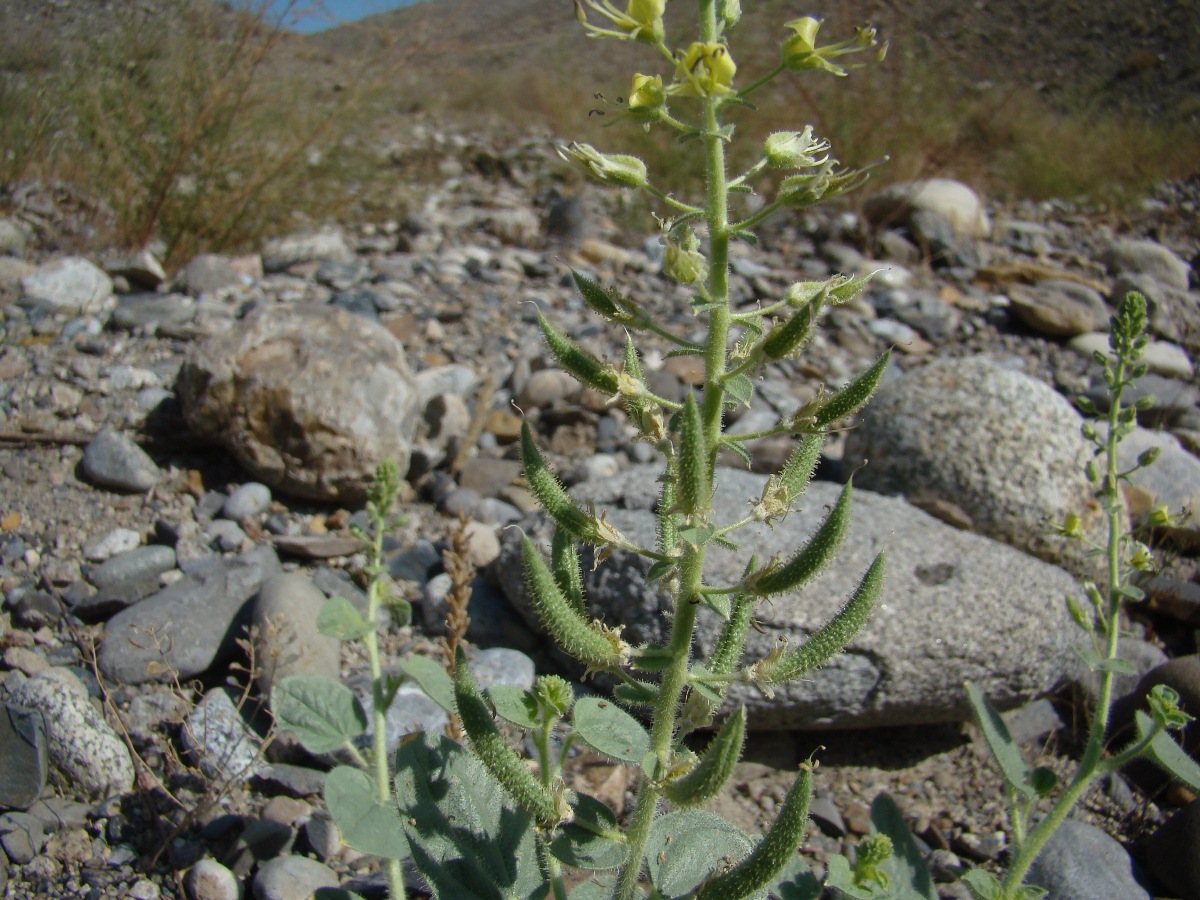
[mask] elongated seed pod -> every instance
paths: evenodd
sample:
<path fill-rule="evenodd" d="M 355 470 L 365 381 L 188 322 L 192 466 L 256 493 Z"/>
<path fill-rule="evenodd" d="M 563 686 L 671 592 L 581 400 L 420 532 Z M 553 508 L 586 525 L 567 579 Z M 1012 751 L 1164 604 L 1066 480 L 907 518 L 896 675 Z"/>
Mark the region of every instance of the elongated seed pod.
<path fill-rule="evenodd" d="M 548 348 L 561 368 L 585 385 L 609 394 L 616 394 L 618 390 L 617 373 L 612 367 L 605 365 L 593 355 L 586 351 L 564 334 L 556 330 L 539 311 L 538 316 L 538 323 Z"/>
<path fill-rule="evenodd" d="M 716 796 L 731 776 L 740 758 L 744 743 L 746 724 L 746 714 L 744 704 L 727 718 L 709 744 L 701 760 L 686 775 L 669 783 L 664 789 L 664 795 L 673 803 L 680 806 L 694 806 L 702 804 Z"/>
<path fill-rule="evenodd" d="M 771 682 L 780 683 L 791 680 L 818 667 L 835 655 L 841 652 L 868 619 L 883 585 L 885 566 L 885 553 L 881 552 L 872 563 L 847 603 L 830 621 L 814 634 L 801 646 L 783 655 L 768 676 Z"/>
<path fill-rule="evenodd" d="M 851 278 L 841 284 L 829 289 L 829 296 L 831 301 L 838 304 L 846 302 L 856 296 L 870 283 L 877 272 L 872 272 L 867 274 Z"/>
<path fill-rule="evenodd" d="M 686 515 L 693 515 L 707 510 L 709 486 L 708 461 L 701 415 L 693 395 L 689 393 L 680 414 L 680 449 L 678 467 L 678 493 L 675 506 L 676 510 Z"/>
<path fill-rule="evenodd" d="M 751 577 L 751 589 L 762 597 L 798 588 L 817 574 L 834 556 L 844 537 L 849 523 L 852 489 L 851 482 L 846 483 L 834 507 L 803 549 L 784 565 L 759 577 Z"/>
<path fill-rule="evenodd" d="M 527 767 L 522 759 L 501 735 L 469 669 L 463 652 L 460 648 L 456 655 L 454 690 L 458 713 L 473 750 L 486 769 L 516 803 L 544 827 L 553 827 L 571 818 L 571 812 L 563 797 L 546 787 Z"/>
<path fill-rule="evenodd" d="M 551 549 L 551 567 L 556 582 L 571 605 L 582 616 L 586 616 L 586 608 L 583 593 L 583 585 L 581 565 L 571 535 L 560 527 L 556 527 L 553 534 Z"/>
<path fill-rule="evenodd" d="M 675 461 L 672 457 L 668 462 L 663 478 L 657 509 L 657 546 L 660 553 L 667 555 L 674 554 L 678 546 L 678 528 L 672 516 L 675 508 L 677 495 L 676 487 L 678 469 Z"/>
<path fill-rule="evenodd" d="M 868 401 L 877 389 L 890 359 L 890 348 L 870 367 L 829 398 L 814 414 L 817 426 L 826 426 L 844 417 L 857 413 Z"/>
<path fill-rule="evenodd" d="M 744 648 L 755 604 L 753 599 L 739 593 L 732 600 L 730 616 L 725 622 L 715 648 L 707 663 L 708 669 L 715 675 L 727 675 L 737 666 Z"/>
<path fill-rule="evenodd" d="M 631 339 L 627 334 L 624 352 L 623 374 L 631 379 L 638 381 L 643 381 L 643 373 L 637 351 Z M 640 426 L 646 410 L 646 402 L 644 398 L 623 393 L 622 398 L 624 406 L 632 421 Z"/>
<path fill-rule="evenodd" d="M 802 839 L 808 816 L 808 808 L 811 801 L 813 773 L 811 765 L 807 764 L 802 767 L 773 824 L 749 856 L 725 873 L 711 878 L 701 885 L 695 896 L 697 900 L 740 900 L 761 891 L 793 858 Z"/>
<path fill-rule="evenodd" d="M 529 538 L 522 535 L 522 550 L 527 586 L 531 596 L 532 604 L 542 624 L 562 648 L 591 669 L 600 670 L 612 668 L 628 662 L 632 649 L 618 637 L 616 632 L 596 623 L 588 622 L 563 594 L 540 553 Z"/>
<path fill-rule="evenodd" d="M 778 475 L 779 484 L 787 493 L 788 497 L 793 498 L 801 494 L 810 482 L 819 460 L 825 437 L 820 434 L 809 434 L 801 437 L 796 448 L 788 458 Z"/>
<path fill-rule="evenodd" d="M 619 323 L 623 320 L 622 312 L 605 289 L 598 284 L 572 268 L 571 273 L 576 286 L 586 305 L 603 318 Z"/>
<path fill-rule="evenodd" d="M 531 492 L 558 526 L 578 539 L 596 543 L 595 536 L 594 520 L 574 503 L 538 450 L 527 423 L 523 422 L 521 432 L 521 454 L 526 478 Z"/>
<path fill-rule="evenodd" d="M 817 319 L 824 303 L 824 290 L 793 314 L 785 321 L 775 326 L 762 343 L 762 350 L 767 359 L 779 360 L 788 356 L 810 338 L 814 331 Z"/>

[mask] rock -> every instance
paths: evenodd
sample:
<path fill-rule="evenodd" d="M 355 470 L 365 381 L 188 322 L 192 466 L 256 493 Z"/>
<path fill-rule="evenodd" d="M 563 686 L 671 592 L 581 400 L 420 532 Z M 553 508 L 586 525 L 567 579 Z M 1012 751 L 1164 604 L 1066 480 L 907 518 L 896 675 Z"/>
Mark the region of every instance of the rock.
<path fill-rule="evenodd" d="M 957 235 L 972 240 L 979 240 L 989 236 L 991 229 L 990 221 L 978 195 L 967 185 L 950 179 L 934 178 L 927 180 L 897 183 L 874 195 L 866 201 L 864 212 L 870 222 L 877 227 L 898 224 L 910 224 L 914 213 L 927 210 L 946 221 Z"/>
<path fill-rule="evenodd" d="M 308 845 L 319 860 L 324 861 L 334 858 L 341 850 L 343 846 L 339 830 L 329 814 L 324 812 L 317 812 L 304 824 L 304 832 Z"/>
<path fill-rule="evenodd" d="M 1103 261 L 1113 275 L 1130 273 L 1150 276 L 1167 287 L 1182 291 L 1188 291 L 1190 266 L 1169 249 L 1154 241 L 1148 240 L 1119 240 L 1112 243 L 1103 256 Z"/>
<path fill-rule="evenodd" d="M 176 327 L 188 324 L 195 318 L 197 309 L 193 300 L 180 294 L 132 294 L 119 299 L 110 320 L 112 326 L 129 331 L 140 330 L 153 333 L 165 328 Z"/>
<path fill-rule="evenodd" d="M 110 558 L 90 571 L 89 579 L 97 588 L 104 589 L 114 588 L 119 585 L 153 579 L 175 567 L 176 555 L 172 547 L 159 544 L 152 544 L 138 547 Z"/>
<path fill-rule="evenodd" d="M 188 714 L 182 730 L 183 744 L 207 778 L 238 783 L 247 780 L 266 766 L 260 757 L 261 742 L 245 723 L 237 707 L 225 689 L 216 687 L 206 693 L 200 703 Z"/>
<path fill-rule="evenodd" d="M 262 251 L 263 267 L 266 272 L 281 272 L 296 264 L 310 262 L 353 263 L 356 257 L 339 229 L 329 229 L 309 234 L 296 234 L 269 241 Z"/>
<path fill-rule="evenodd" d="M 317 889 L 324 888 L 338 887 L 339 879 L 334 872 L 322 863 L 304 857 L 289 855 L 269 860 L 260 867 L 253 880 L 253 894 L 256 900 L 308 900 Z"/>
<path fill-rule="evenodd" d="M 229 869 L 212 859 L 203 859 L 188 870 L 184 878 L 184 887 L 189 900 L 241 900 L 242 894 L 241 884 Z"/>
<path fill-rule="evenodd" d="M 782 687 L 770 701 L 752 687 L 734 686 L 730 702 L 746 702 L 753 728 L 846 728 L 961 720 L 970 716 L 962 683 L 971 679 L 1003 709 L 1021 704 L 1052 689 L 1077 668 L 1074 654 L 1075 632 L 1062 601 L 1064 593 L 1081 594 L 1070 574 L 994 542 L 950 527 L 896 499 L 857 489 L 849 536 L 834 565 L 809 587 L 773 599 L 764 632 L 750 634 L 748 659 L 764 656 L 785 636 L 795 645 L 836 613 L 879 551 L 887 550 L 887 582 L 875 614 L 842 654 L 803 681 Z M 633 644 L 665 641 L 667 599 L 656 584 L 646 583 L 647 561 L 619 551 L 593 573 L 589 554 L 584 554 L 585 585 L 593 613 L 609 624 L 625 626 L 624 639 Z M 587 483 L 575 487 L 576 497 L 606 510 L 609 520 L 636 544 L 654 545 L 656 521 L 651 511 L 613 506 L 624 495 L 628 505 L 655 493 L 658 468 L 643 465 L 629 469 L 622 483 Z M 733 535 L 743 548 L 753 548 L 762 561 L 777 553 L 790 555 L 817 527 L 839 492 L 838 486 L 818 481 L 809 487 L 800 509 L 772 529 L 751 525 Z M 714 503 L 717 510 L 738 510 L 762 493 L 766 478 L 734 469 L 720 469 Z M 513 604 L 531 621 L 519 560 L 519 534 L 504 535 L 504 553 L 493 571 Z M 713 583 L 736 583 L 745 565 L 745 555 L 713 547 L 706 577 Z M 716 613 L 701 609 L 698 642 L 709 653 L 719 631 Z M 548 547 L 549 531 L 541 517 L 524 520 L 525 531 Z"/>
<path fill-rule="evenodd" d="M 577 396 L 581 390 L 581 384 L 567 373 L 558 369 L 544 369 L 532 373 L 523 386 L 517 399 L 517 405 L 522 409 L 544 408 L 565 402 Z"/>
<path fill-rule="evenodd" d="M 84 558 L 92 562 L 102 563 L 112 557 L 134 550 L 141 545 L 141 535 L 132 529 L 124 528 L 116 528 L 95 539 L 88 542 L 83 549 Z"/>
<path fill-rule="evenodd" d="M 1067 819 L 1051 837 L 1033 864 L 1026 879 L 1027 883 L 1048 890 L 1046 900 L 1150 900 L 1150 896 L 1134 878 L 1132 861 L 1122 845 L 1100 829 L 1076 819 Z"/>
<path fill-rule="evenodd" d="M 49 768 L 48 745 L 42 713 L 36 709 L 29 709 L 7 702 L 0 711 L 0 760 L 4 761 L 0 769 L 0 806 L 12 809 L 26 809 L 35 802 L 45 788 Z"/>
<path fill-rule="evenodd" d="M 103 310 L 112 304 L 113 282 L 104 272 L 86 259 L 70 257 L 43 264 L 33 273 L 22 278 L 20 282 L 26 304 L 43 306 L 70 315 L 92 314 Z"/>
<path fill-rule="evenodd" d="M 1131 474 L 1128 480 L 1134 487 L 1145 492 L 1157 502 L 1166 504 L 1172 513 L 1179 513 L 1182 509 L 1200 510 L 1200 460 L 1182 447 L 1178 439 L 1167 433 L 1137 428 L 1122 440 L 1118 447 L 1118 459 L 1122 470 L 1132 467 L 1142 453 L 1152 448 L 1159 448 L 1160 454 L 1154 463 Z M 1179 526 L 1179 530 L 1194 537 L 1200 534 L 1200 522 L 1193 518 Z"/>
<path fill-rule="evenodd" d="M 1009 287 L 1010 309 L 1022 323 L 1036 333 L 1055 338 L 1071 337 L 1103 328 L 1108 321 L 1109 312 L 1099 292 L 1077 282 L 1062 280 L 1048 280 L 1030 288 L 1014 285 Z"/>
<path fill-rule="evenodd" d="M 467 556 L 470 563 L 477 568 L 482 568 L 489 565 L 500 556 L 500 545 L 494 529 L 479 521 L 470 521 L 464 528 L 464 536 L 466 540 Z"/>
<path fill-rule="evenodd" d="M 150 251 L 144 249 L 131 255 L 106 261 L 105 268 L 110 275 L 123 278 L 132 285 L 153 291 L 166 281 L 167 277 L 161 263 Z"/>
<path fill-rule="evenodd" d="M 339 681 L 340 645 L 337 639 L 319 633 L 316 626 L 318 616 L 326 601 L 324 593 L 302 574 L 282 573 L 273 576 L 264 583 L 254 603 L 252 620 L 257 629 L 256 639 L 257 659 L 264 661 L 257 674 L 257 682 L 261 696 L 270 698 L 272 687 L 284 678 L 293 675 L 320 675 Z"/>
<path fill-rule="evenodd" d="M 176 387 L 186 421 L 198 437 L 222 443 L 259 480 L 278 490 L 321 501 L 358 502 L 364 498 L 380 461 L 391 458 L 404 473 L 417 423 L 415 386 L 401 344 L 380 326 L 335 308 L 301 305 L 290 307 L 266 307 L 251 314 L 237 327 L 198 346 L 182 366 Z"/>
<path fill-rule="evenodd" d="M 27 230 L 18 222 L 8 217 L 0 217 L 0 253 L 17 256 L 23 253 L 26 247 L 29 237 Z"/>
<path fill-rule="evenodd" d="M 130 736 L 136 740 L 149 741 L 154 737 L 155 730 L 162 724 L 177 724 L 183 721 L 191 707 L 191 702 L 171 689 L 143 689 L 132 698 L 124 715 L 123 723 Z"/>
<path fill-rule="evenodd" d="M 149 490 L 161 479 L 162 473 L 156 463 L 132 440 L 122 433 L 106 428 L 99 432 L 85 447 L 82 462 L 82 471 L 89 481 L 99 486 L 130 493 L 140 493 Z"/>
<path fill-rule="evenodd" d="M 308 559 L 326 559 L 336 557 L 348 556 L 362 549 L 362 541 L 356 538 L 331 535 L 279 535 L 274 540 L 275 548 L 284 555 Z"/>
<path fill-rule="evenodd" d="M 511 648 L 496 647 L 476 652 L 470 661 L 470 669 L 475 678 L 480 689 L 483 690 L 494 685 L 513 685 L 527 690 L 533 687 L 536 675 L 534 662 L 526 654 Z"/>
<path fill-rule="evenodd" d="M 9 859 L 18 865 L 25 865 L 31 862 L 40 852 L 46 840 L 44 825 L 34 816 L 21 812 L 9 812 L 0 815 L 0 846 Z"/>
<path fill-rule="evenodd" d="M 440 733 L 446 726 L 448 719 L 446 711 L 412 683 L 401 684 L 386 714 L 385 725 L 385 738 L 389 753 L 394 753 L 406 736 L 419 732 Z M 368 730 L 359 740 L 364 749 L 370 749 L 374 727 L 369 723 Z M 366 690 L 359 694 L 365 709 L 371 709 L 369 686 L 365 686 Z"/>
<path fill-rule="evenodd" d="M 423 408 L 435 397 L 441 394 L 448 394 L 464 397 L 471 395 L 479 384 L 479 377 L 472 368 L 459 364 L 452 364 L 425 369 L 415 375 L 419 406 Z"/>
<path fill-rule="evenodd" d="M 1146 844 L 1147 861 L 1150 871 L 1175 895 L 1185 898 L 1200 897 L 1200 800 L 1193 800 L 1158 829 Z"/>
<path fill-rule="evenodd" d="M 44 720 L 52 782 L 65 793 L 85 799 L 103 799 L 129 791 L 133 787 L 134 769 L 127 747 L 91 704 L 83 687 L 65 689 L 64 683 L 52 670 L 30 678 L 12 692 L 11 703 L 40 711 Z"/>
<path fill-rule="evenodd" d="M 270 547 L 260 547 L 226 562 L 218 560 L 202 577 L 187 576 L 109 619 L 98 657 L 99 666 L 106 679 L 127 684 L 172 680 L 172 670 L 183 680 L 197 676 L 234 651 L 241 631 L 243 608 L 267 578 L 279 571 L 279 561 Z"/>
<path fill-rule="evenodd" d="M 1200 655 L 1192 654 L 1178 657 L 1154 668 L 1141 678 L 1133 692 L 1134 698 L 1141 702 L 1154 686 L 1165 685 L 1175 690 L 1179 697 L 1179 705 L 1182 710 L 1195 718 L 1200 718 Z M 1193 722 L 1175 736 L 1190 753 L 1200 750 L 1200 728 Z"/>
<path fill-rule="evenodd" d="M 869 463 L 855 475 L 855 484 L 882 493 L 901 493 L 915 501 L 942 500 L 958 504 L 971 518 L 979 532 L 1091 578 L 1099 563 L 1082 544 L 1047 533 L 1046 522 L 1061 522 L 1069 512 L 1080 515 L 1086 535 L 1099 541 L 1105 522 L 1083 470 L 1093 448 L 1080 434 L 1082 419 L 1066 399 L 1040 381 L 982 358 L 941 359 L 885 384 L 865 410 L 862 426 L 848 433 L 844 458 L 849 467 L 868 459 Z"/>
<path fill-rule="evenodd" d="M 211 293 L 242 284 L 244 277 L 227 257 L 210 254 L 200 254 L 192 259 L 176 276 L 175 284 L 179 289 L 195 296 L 205 293 Z"/>
<path fill-rule="evenodd" d="M 235 521 L 239 521 L 248 517 L 252 518 L 264 512 L 270 505 L 272 498 L 270 488 L 258 482 L 248 482 L 235 489 L 226 499 L 222 507 L 222 514 L 227 518 Z"/>

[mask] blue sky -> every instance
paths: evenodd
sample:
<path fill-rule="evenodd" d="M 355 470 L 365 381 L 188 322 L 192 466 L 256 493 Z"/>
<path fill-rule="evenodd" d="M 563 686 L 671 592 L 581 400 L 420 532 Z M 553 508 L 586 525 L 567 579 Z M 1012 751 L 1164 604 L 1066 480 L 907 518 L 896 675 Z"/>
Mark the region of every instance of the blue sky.
<path fill-rule="evenodd" d="M 414 3 L 419 0 L 269 0 L 269 10 L 277 15 L 285 10 L 292 9 L 285 23 L 294 30 L 307 33 L 321 30 Z M 257 7 L 257 0 L 239 0 L 243 5 Z"/>

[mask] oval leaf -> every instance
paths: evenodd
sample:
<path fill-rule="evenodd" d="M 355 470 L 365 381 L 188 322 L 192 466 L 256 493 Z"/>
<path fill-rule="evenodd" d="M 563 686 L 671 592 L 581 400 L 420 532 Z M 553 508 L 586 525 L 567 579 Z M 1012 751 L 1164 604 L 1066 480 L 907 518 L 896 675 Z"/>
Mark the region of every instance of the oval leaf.
<path fill-rule="evenodd" d="M 1008 784 L 1028 798 L 1033 799 L 1038 794 L 1030 782 L 1030 768 L 1012 738 L 1002 718 L 975 685 L 967 682 L 966 687 L 969 700 L 974 710 L 983 735 Z"/>
<path fill-rule="evenodd" d="M 715 814 L 698 810 L 677 810 L 656 819 L 652 826 L 645 855 L 652 882 L 658 891 L 671 898 L 689 892 L 714 870 L 728 866 L 727 856 L 736 862 L 751 852 L 751 842 L 738 828 Z"/>
<path fill-rule="evenodd" d="M 620 830 L 615 814 L 603 803 L 587 795 L 578 794 L 569 802 L 574 814 L 574 821 L 558 830 L 550 846 L 550 851 L 557 859 L 575 868 L 590 870 L 614 869 L 620 866 L 625 860 L 627 842 Z"/>
<path fill-rule="evenodd" d="M 402 672 L 416 683 L 427 696 L 448 712 L 456 714 L 457 710 L 454 700 L 453 682 L 443 666 L 430 658 L 414 655 L 409 655 L 399 661 L 398 666 Z"/>
<path fill-rule="evenodd" d="M 484 692 L 491 704 L 496 715 L 506 721 L 525 729 L 537 728 L 538 704 L 536 698 L 528 691 L 515 685 L 498 684 L 490 687 Z"/>
<path fill-rule="evenodd" d="M 638 763 L 649 749 L 649 736 L 645 729 L 633 716 L 621 709 L 613 702 L 594 697 L 584 697 L 576 703 L 573 720 L 575 735 L 593 749 L 606 756 L 627 762 Z"/>
<path fill-rule="evenodd" d="M 1193 790 L 1200 791 L 1200 765 L 1185 752 L 1166 731 L 1160 731 L 1147 748 L 1146 754 L 1167 773 L 1181 781 Z M 1155 724 L 1151 716 L 1139 710 L 1136 714 L 1136 726 L 1139 738 L 1143 738 L 1154 730 Z"/>
<path fill-rule="evenodd" d="M 408 858 L 409 850 L 398 810 L 393 803 L 380 801 L 375 786 L 369 776 L 360 770 L 346 766 L 339 766 L 328 773 L 324 795 L 330 813 L 346 844 L 361 852 L 390 859 Z"/>
<path fill-rule="evenodd" d="M 324 604 L 317 617 L 316 625 L 319 632 L 324 635 L 329 636 L 341 641 L 355 640 L 368 633 L 371 628 L 350 601 L 343 597 L 337 596 L 332 598 Z"/>
<path fill-rule="evenodd" d="M 298 676 L 284 678 L 272 691 L 272 707 L 279 726 L 285 730 L 292 732 L 308 751 L 317 754 L 332 752 L 366 731 L 367 716 L 360 702 L 351 690 L 339 682 L 320 676 Z"/>

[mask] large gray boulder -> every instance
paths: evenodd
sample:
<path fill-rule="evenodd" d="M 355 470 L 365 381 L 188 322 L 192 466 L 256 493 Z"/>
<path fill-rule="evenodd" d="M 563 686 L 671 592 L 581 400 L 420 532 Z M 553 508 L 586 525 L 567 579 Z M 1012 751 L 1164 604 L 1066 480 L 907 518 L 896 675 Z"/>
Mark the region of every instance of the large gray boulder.
<path fill-rule="evenodd" d="M 942 501 L 958 505 L 972 521 L 976 531 L 1087 577 L 1098 577 L 1098 563 L 1081 541 L 1069 541 L 1051 532 L 1048 526 L 1073 512 L 1081 517 L 1085 533 L 1095 541 L 1106 540 L 1104 519 L 1083 470 L 1093 448 L 1081 435 L 1082 418 L 1067 400 L 1042 381 L 983 357 L 964 359 L 942 359 L 885 384 L 865 410 L 862 424 L 848 433 L 844 459 L 851 467 L 869 461 L 855 476 L 856 485 L 884 494 L 901 494 L 914 501 Z"/>
<path fill-rule="evenodd" d="M 975 681 L 999 707 L 1014 706 L 1053 689 L 1073 674 L 1077 664 L 1071 648 L 1079 637 L 1064 608 L 1063 594 L 1079 591 L 1069 573 L 988 539 L 952 528 L 897 499 L 855 489 L 852 523 L 843 549 L 831 569 L 803 590 L 764 601 L 756 614 L 763 631 L 751 631 L 745 663 L 765 655 L 785 636 L 794 647 L 832 616 L 849 597 L 877 552 L 887 551 L 887 582 L 872 618 L 841 655 L 805 679 L 779 689 L 771 700 L 750 685 L 736 685 L 729 694 L 732 703 L 747 703 L 752 728 L 849 728 L 962 720 L 969 714 L 963 681 Z M 593 614 L 611 625 L 625 625 L 624 638 L 632 644 L 666 639 L 670 603 L 657 584 L 646 582 L 647 561 L 628 553 L 616 553 L 594 571 L 584 559 L 586 587 Z M 706 578 L 713 584 L 737 582 L 750 551 L 761 559 L 792 553 L 820 523 L 841 488 L 820 481 L 811 485 L 799 510 L 774 527 L 749 526 L 734 535 L 743 549 L 738 555 L 715 546 L 710 552 Z M 585 482 L 574 489 L 580 500 L 593 500 L 633 542 L 653 547 L 656 520 L 648 505 L 656 493 L 657 467 L 640 465 L 622 474 L 622 481 Z M 760 497 L 766 478 L 739 470 L 720 469 L 713 503 L 722 522 L 741 515 L 750 499 Z M 512 604 L 536 627 L 521 575 L 519 535 L 511 528 L 505 535 L 504 553 L 494 570 Z M 721 625 L 716 613 L 702 608 L 697 638 L 703 655 L 711 651 Z M 537 515 L 521 524 L 542 547 L 548 547 L 550 527 Z"/>
<path fill-rule="evenodd" d="M 257 480 L 291 495 L 328 502 L 353 503 L 363 500 L 379 462 L 394 459 L 402 473 L 406 471 L 419 415 L 416 387 L 401 343 L 379 324 L 330 306 L 265 306 L 230 330 L 199 345 L 182 366 L 176 388 L 187 423 L 198 437 L 223 444 Z"/>

